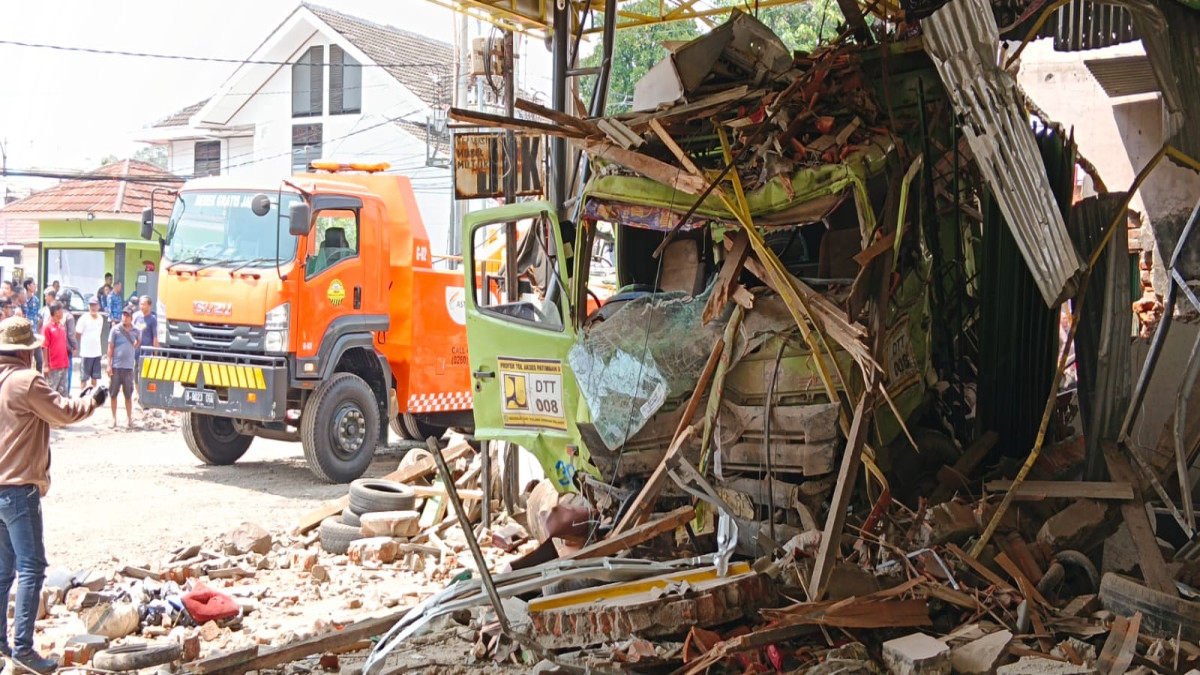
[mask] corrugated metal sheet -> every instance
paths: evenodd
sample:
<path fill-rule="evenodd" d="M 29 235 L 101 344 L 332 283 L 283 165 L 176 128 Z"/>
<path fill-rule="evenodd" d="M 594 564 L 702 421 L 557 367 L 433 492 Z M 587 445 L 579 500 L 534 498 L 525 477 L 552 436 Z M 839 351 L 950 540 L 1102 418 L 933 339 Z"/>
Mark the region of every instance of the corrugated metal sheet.
<path fill-rule="evenodd" d="M 926 47 L 958 113 L 966 119 L 963 130 L 983 176 L 992 191 L 1047 305 L 1055 305 L 1075 293 L 1075 277 L 1083 263 L 1071 242 L 1042 165 L 1029 121 L 1017 97 L 1015 82 L 996 65 L 998 30 L 987 0 L 954 0 L 923 21 Z"/>
<path fill-rule="evenodd" d="M 1130 319 L 1132 298 L 1127 228 L 1122 222 L 1091 275 L 1075 341 L 1077 370 L 1079 379 L 1078 392 L 1086 445 L 1085 480 L 1103 480 L 1105 473 L 1101 442 L 1116 441 L 1130 397 L 1131 324 Z M 1123 205 L 1125 193 L 1111 193 L 1103 196 L 1087 198 L 1073 206 L 1070 217 L 1071 234 L 1079 249 L 1090 252 L 1101 243 L 1103 234 Z"/>
<path fill-rule="evenodd" d="M 1159 86 L 1149 59 L 1143 55 L 1086 60 L 1085 65 L 1109 97 L 1125 96 L 1159 91 Z"/>
<path fill-rule="evenodd" d="M 1131 13 L 1122 7 L 1088 0 L 1075 0 L 1059 9 L 1046 26 L 1052 30 L 1055 50 L 1069 52 L 1097 49 L 1138 40 Z"/>
<path fill-rule="evenodd" d="M 1175 147 L 1194 157 L 1200 156 L 1200 12 L 1170 0 L 1123 0 L 1132 9 L 1136 28 L 1139 34 L 1156 36 L 1143 42 L 1161 88 L 1167 113 L 1166 136 Z"/>

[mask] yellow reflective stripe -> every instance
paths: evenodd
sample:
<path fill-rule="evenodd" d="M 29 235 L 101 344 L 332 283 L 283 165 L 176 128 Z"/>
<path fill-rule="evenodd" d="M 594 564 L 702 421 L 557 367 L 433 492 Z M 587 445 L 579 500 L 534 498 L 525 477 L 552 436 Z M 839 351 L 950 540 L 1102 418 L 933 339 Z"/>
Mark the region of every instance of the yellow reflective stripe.
<path fill-rule="evenodd" d="M 152 362 L 155 360 L 151 358 L 144 358 L 142 362 L 141 377 L 146 378 L 150 369 Z"/>
<path fill-rule="evenodd" d="M 204 382 L 205 386 L 213 386 L 213 378 L 211 365 L 208 363 L 202 363 L 202 372 L 204 376 Z"/>
<path fill-rule="evenodd" d="M 215 386 L 222 387 L 226 386 L 225 371 L 225 366 L 222 364 L 214 364 Z"/>
<path fill-rule="evenodd" d="M 256 388 L 260 390 L 265 390 L 266 388 L 262 370 L 261 368 L 253 368 L 254 375 L 256 382 Z"/>
<path fill-rule="evenodd" d="M 236 374 L 237 384 L 239 387 L 244 389 L 247 388 L 247 383 L 245 375 L 245 366 L 235 366 L 234 370 Z"/>
<path fill-rule="evenodd" d="M 163 380 L 163 373 L 169 363 L 163 359 L 157 359 L 154 371 L 150 379 Z"/>
<path fill-rule="evenodd" d="M 227 387 L 231 386 L 232 380 L 230 373 L 229 366 L 222 364 L 219 369 L 219 375 L 222 387 Z"/>
<path fill-rule="evenodd" d="M 199 367 L 199 363 L 195 362 L 189 363 L 188 373 L 186 377 L 185 376 L 185 381 L 190 384 L 195 384 L 197 379 L 197 374 Z"/>
<path fill-rule="evenodd" d="M 172 363 L 169 379 L 171 381 L 178 381 L 182 378 L 180 376 L 183 366 L 185 365 L 183 361 L 175 360 Z"/>

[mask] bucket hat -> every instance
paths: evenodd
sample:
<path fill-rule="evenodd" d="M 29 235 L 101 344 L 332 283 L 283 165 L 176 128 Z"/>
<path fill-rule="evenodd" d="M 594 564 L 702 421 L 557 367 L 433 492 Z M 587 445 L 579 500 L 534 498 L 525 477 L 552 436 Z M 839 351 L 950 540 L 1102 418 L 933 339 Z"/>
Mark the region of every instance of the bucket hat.
<path fill-rule="evenodd" d="M 44 337 L 34 333 L 32 324 L 27 318 L 14 316 L 0 321 L 0 353 L 23 351 L 29 351 L 42 347 Z"/>

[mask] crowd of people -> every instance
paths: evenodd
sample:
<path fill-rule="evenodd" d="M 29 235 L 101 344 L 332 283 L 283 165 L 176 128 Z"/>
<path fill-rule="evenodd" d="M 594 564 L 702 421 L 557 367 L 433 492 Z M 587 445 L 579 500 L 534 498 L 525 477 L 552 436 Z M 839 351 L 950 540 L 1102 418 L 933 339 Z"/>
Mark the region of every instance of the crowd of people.
<path fill-rule="evenodd" d="M 72 310 L 73 291 L 63 289 L 56 279 L 40 293 L 35 278 L 0 280 L 0 320 L 22 316 L 31 323 L 33 332 L 40 338 L 40 345 L 32 351 L 34 369 L 41 373 L 50 387 L 64 397 L 70 396 L 75 381 L 81 391 L 105 382 L 111 390 L 112 427 L 118 427 L 118 398 L 123 398 L 127 426 L 133 428 L 133 403 L 136 389 L 137 357 L 146 347 L 157 346 L 157 318 L 150 296 L 124 295 L 123 283 L 108 273 L 98 291 L 86 299 L 87 311 L 76 315 Z"/>

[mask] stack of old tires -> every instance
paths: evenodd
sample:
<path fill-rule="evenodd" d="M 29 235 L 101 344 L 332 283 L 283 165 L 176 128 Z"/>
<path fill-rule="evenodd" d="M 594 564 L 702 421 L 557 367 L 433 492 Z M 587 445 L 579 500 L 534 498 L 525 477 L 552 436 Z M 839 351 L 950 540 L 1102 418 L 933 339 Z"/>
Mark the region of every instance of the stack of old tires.
<path fill-rule="evenodd" d="M 350 484 L 349 503 L 340 516 L 328 517 L 320 524 L 319 537 L 321 546 L 324 551 L 335 554 L 346 554 L 351 542 L 366 537 L 361 528 L 361 516 L 370 513 L 405 511 L 413 510 L 416 503 L 416 494 L 412 487 L 398 482 L 381 479 L 357 479 Z"/>

